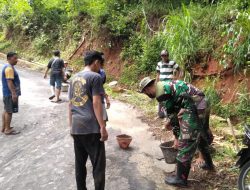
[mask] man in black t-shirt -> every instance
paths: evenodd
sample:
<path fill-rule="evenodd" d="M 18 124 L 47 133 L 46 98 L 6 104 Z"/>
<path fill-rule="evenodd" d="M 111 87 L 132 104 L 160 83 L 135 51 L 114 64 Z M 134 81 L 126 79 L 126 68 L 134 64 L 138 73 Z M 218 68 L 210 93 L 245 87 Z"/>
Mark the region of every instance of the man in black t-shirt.
<path fill-rule="evenodd" d="M 51 59 L 48 64 L 47 69 L 45 73 L 44 78 L 47 78 L 48 71 L 51 69 L 50 80 L 51 91 L 52 95 L 48 98 L 51 100 L 55 98 L 56 97 L 55 103 L 56 102 L 58 102 L 62 100 L 59 98 L 61 90 L 61 87 L 64 76 L 63 67 L 64 69 L 64 62 L 60 57 L 60 52 L 61 51 L 57 50 L 55 51 L 54 52 L 54 58 Z"/>

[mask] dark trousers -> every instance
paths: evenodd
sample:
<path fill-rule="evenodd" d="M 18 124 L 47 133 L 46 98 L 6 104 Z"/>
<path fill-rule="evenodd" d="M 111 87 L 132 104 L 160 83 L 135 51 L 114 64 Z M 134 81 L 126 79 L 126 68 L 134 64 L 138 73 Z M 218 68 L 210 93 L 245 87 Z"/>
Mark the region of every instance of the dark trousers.
<path fill-rule="evenodd" d="M 89 155 L 93 168 L 93 175 L 95 187 L 95 190 L 104 190 L 105 188 L 105 174 L 106 162 L 105 147 L 104 142 L 100 142 L 101 135 L 99 134 L 88 134 L 86 135 L 73 135 L 74 140 L 75 158 L 75 170 L 76 176 L 77 190 L 87 190 L 86 185 L 86 178 L 87 174 L 86 163 Z"/>

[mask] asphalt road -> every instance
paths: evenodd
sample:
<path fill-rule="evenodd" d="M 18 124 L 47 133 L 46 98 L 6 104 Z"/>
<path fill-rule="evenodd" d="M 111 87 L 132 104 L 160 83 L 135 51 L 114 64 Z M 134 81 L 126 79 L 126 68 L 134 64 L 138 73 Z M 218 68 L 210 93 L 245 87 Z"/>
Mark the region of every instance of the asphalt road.
<path fill-rule="evenodd" d="M 50 93 L 48 80 L 44 80 L 41 73 L 20 68 L 17 69 L 21 78 L 22 95 L 20 99 L 20 112 L 14 115 L 12 125 L 17 130 L 22 133 L 15 136 L 6 136 L 0 133 L 0 190 L 72 190 L 76 189 L 74 174 L 74 161 L 73 142 L 69 132 L 67 120 L 67 93 L 62 94 L 63 103 L 57 104 L 53 103 L 48 100 Z M 164 184 L 165 172 L 169 172 L 174 170 L 174 165 L 166 165 L 164 161 L 158 161 L 157 158 L 162 157 L 159 146 L 159 142 L 155 141 L 151 135 L 147 130 L 149 127 L 138 118 L 142 115 L 131 106 L 125 104 L 117 101 L 112 101 L 111 109 L 108 112 L 110 121 L 108 123 L 109 139 L 106 143 L 107 164 L 106 177 L 106 190 L 152 190 L 156 189 L 163 190 L 174 189 Z M 130 134 L 133 138 L 130 149 L 125 151 L 119 148 L 115 136 L 122 133 Z M 90 190 L 94 189 L 91 171 L 91 165 L 88 161 L 88 174 L 87 183 Z M 1 102 L 0 107 L 1 113 L 3 110 L 3 105 Z"/>

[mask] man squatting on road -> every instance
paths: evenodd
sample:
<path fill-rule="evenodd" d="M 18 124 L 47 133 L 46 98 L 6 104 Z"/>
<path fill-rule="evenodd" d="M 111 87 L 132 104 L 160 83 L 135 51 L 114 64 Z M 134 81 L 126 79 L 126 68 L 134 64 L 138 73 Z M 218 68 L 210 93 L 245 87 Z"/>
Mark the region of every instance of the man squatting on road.
<path fill-rule="evenodd" d="M 76 74 L 70 82 L 69 93 L 69 97 L 70 101 L 69 106 L 69 123 L 74 141 L 75 157 L 75 168 L 76 176 L 77 190 L 86 190 L 86 178 L 87 174 L 86 163 L 89 155 L 93 168 L 93 175 L 95 187 L 95 190 L 105 190 L 105 173 L 106 163 L 105 146 L 104 141 L 108 140 L 108 134 L 106 130 L 106 123 L 103 118 L 103 111 L 102 98 L 104 94 L 103 81 L 101 77 L 98 73 L 102 67 L 104 60 L 101 53 L 96 51 L 90 51 L 85 54 L 84 59 L 85 66 L 84 70 Z"/>
<path fill-rule="evenodd" d="M 3 69 L 2 70 L 2 89 L 3 93 L 4 111 L 2 115 L 2 129 L 1 131 L 7 135 L 15 135 L 19 133 L 20 132 L 15 131 L 11 126 L 12 114 L 18 112 L 18 101 L 19 97 L 21 94 L 20 81 L 19 76 L 14 66 L 16 65 L 18 61 L 18 57 L 16 53 L 14 52 L 9 52 L 7 55 L 7 59 L 8 63 L 4 65 Z"/>
<path fill-rule="evenodd" d="M 170 123 L 165 126 L 169 129 L 172 129 L 175 136 L 175 144 L 178 148 L 176 176 L 166 178 L 165 183 L 176 186 L 187 187 L 187 181 L 191 165 L 192 159 L 196 151 L 197 146 L 205 161 L 201 168 L 207 170 L 214 170 L 214 166 L 212 160 L 209 150 L 209 145 L 212 141 L 213 137 L 209 129 L 209 118 L 210 108 L 203 92 L 192 85 L 180 80 L 165 81 L 156 83 L 154 79 L 147 77 L 140 82 L 140 91 L 151 98 L 156 98 L 158 102 L 162 102 L 170 119 Z"/>

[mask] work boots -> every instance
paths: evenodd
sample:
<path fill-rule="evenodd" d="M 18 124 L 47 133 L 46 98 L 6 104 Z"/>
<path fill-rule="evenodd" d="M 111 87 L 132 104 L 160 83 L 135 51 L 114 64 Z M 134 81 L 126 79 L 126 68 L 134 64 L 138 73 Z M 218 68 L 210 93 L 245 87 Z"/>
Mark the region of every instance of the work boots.
<path fill-rule="evenodd" d="M 199 167 L 205 170 L 214 171 L 215 167 L 214 169 L 214 166 L 211 155 L 209 149 L 209 147 L 208 146 L 204 147 L 203 147 L 199 149 L 205 161 L 206 162 Z"/>
<path fill-rule="evenodd" d="M 211 155 L 210 155 L 209 151 L 207 152 L 202 152 L 203 157 L 205 161 L 206 162 L 199 167 L 203 169 L 203 170 L 214 171 L 215 169 L 212 159 Z"/>
<path fill-rule="evenodd" d="M 175 186 L 180 187 L 187 187 L 187 179 L 189 174 L 190 168 L 190 164 L 187 164 L 187 166 L 183 165 L 181 162 L 177 161 L 177 167 L 176 176 L 167 177 L 165 180 L 165 182 L 166 184 Z"/>

